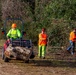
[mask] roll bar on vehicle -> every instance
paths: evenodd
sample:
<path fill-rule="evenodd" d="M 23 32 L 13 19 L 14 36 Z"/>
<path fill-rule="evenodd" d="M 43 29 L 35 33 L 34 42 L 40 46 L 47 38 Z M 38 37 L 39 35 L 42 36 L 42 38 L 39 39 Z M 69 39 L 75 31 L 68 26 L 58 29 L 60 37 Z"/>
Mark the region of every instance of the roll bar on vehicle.
<path fill-rule="evenodd" d="M 7 21 L 11 20 L 12 21 L 16 21 L 14 20 L 21 21 L 22 25 L 21 26 L 22 37 L 26 32 L 24 30 L 24 23 L 22 19 L 23 18 L 6 18 L 4 22 L 2 29 L 1 27 L 2 35 L 3 33 L 5 38 L 7 33 L 6 34 L 7 27 L 6 29 L 7 25 Z"/>

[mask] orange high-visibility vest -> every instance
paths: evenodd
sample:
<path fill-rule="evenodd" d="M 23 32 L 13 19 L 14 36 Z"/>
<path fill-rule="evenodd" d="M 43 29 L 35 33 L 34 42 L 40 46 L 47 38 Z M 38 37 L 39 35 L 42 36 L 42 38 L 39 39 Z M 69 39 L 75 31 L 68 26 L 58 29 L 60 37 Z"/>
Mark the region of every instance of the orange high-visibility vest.
<path fill-rule="evenodd" d="M 73 30 L 70 34 L 69 40 L 73 41 L 74 42 L 76 38 L 76 35 Z"/>
<path fill-rule="evenodd" d="M 43 33 L 45 34 L 40 33 L 39 36 L 39 40 L 38 45 L 46 45 L 47 43 L 47 34 Z"/>

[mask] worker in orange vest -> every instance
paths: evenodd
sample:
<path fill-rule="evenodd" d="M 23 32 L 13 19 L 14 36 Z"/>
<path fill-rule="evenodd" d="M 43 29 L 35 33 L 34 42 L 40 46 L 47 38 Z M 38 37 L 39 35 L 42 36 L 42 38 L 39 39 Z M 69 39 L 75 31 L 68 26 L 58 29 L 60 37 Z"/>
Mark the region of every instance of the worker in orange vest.
<path fill-rule="evenodd" d="M 47 38 L 46 29 L 44 28 L 43 27 L 41 33 L 39 33 L 39 37 L 38 46 L 39 50 L 38 51 L 38 56 L 41 58 L 45 59 L 46 50 L 47 42 Z"/>
<path fill-rule="evenodd" d="M 70 45 L 67 49 L 68 53 L 69 52 L 73 55 L 75 51 L 75 47 L 76 37 L 76 29 L 74 29 L 70 34 L 69 40 L 70 44 Z M 70 52 L 70 50 L 71 50 L 71 51 Z"/>

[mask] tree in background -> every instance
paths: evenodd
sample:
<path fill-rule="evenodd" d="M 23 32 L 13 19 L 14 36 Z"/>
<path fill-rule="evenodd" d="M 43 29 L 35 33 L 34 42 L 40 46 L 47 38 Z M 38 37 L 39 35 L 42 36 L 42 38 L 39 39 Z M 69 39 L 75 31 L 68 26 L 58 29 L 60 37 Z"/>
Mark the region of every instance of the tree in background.
<path fill-rule="evenodd" d="M 75 23 L 76 15 L 76 0 L 1 0 L 2 2 L 2 20 L 6 19 L 8 17 L 20 17 L 24 20 L 25 24 L 25 28 L 24 28 L 26 31 L 28 35 L 28 38 L 31 38 L 33 42 L 36 42 L 37 44 L 37 40 L 38 34 L 40 31 L 42 27 L 48 28 L 47 29 L 47 33 L 49 36 L 51 43 L 51 45 L 61 45 L 59 44 L 63 45 L 63 42 L 65 45 L 65 42 L 68 42 L 67 39 L 69 35 L 68 33 L 73 29 L 71 28 L 75 28 L 76 26 L 76 21 Z"/>
<path fill-rule="evenodd" d="M 3 20 L 9 17 L 14 18 L 20 18 L 18 17 L 25 19 L 23 20 L 27 19 L 26 20 L 29 18 L 29 14 L 31 14 L 30 10 L 28 13 L 29 8 L 30 9 L 28 5 L 23 1 L 19 0 L 2 0 L 2 18 Z"/>
<path fill-rule="evenodd" d="M 24 12 L 20 10 L 22 10 L 21 6 L 22 8 L 21 2 L 20 4 L 19 0 L 5 0 L 3 1 L 2 2 L 2 15 L 3 13 L 2 18 L 5 19 L 9 17 L 13 18 L 14 17 L 22 17 L 22 15 Z"/>
<path fill-rule="evenodd" d="M 38 30 L 39 32 L 40 28 L 45 27 L 47 28 L 47 32 L 49 36 L 50 39 L 49 39 L 51 43 L 51 45 L 59 45 L 57 46 L 62 45 L 68 42 L 68 38 L 69 34 L 68 34 L 72 29 L 76 27 L 76 21 L 75 23 L 76 16 L 75 12 L 76 14 L 76 0 L 47 0 L 49 1 L 43 0 L 36 0 L 35 14 L 36 16 L 36 22 L 38 26 Z"/>
<path fill-rule="evenodd" d="M 46 15 L 52 18 L 60 18 L 58 19 L 63 18 L 67 20 L 75 20 L 76 18 L 76 13 L 75 15 L 76 11 L 76 0 L 51 0 L 51 2 L 45 7 L 45 11 Z"/>

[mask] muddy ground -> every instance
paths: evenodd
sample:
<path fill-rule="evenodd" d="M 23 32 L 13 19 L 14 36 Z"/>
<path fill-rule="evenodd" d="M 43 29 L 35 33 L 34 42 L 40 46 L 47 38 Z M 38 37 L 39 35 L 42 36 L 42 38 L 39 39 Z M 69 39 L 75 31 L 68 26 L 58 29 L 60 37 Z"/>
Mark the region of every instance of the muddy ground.
<path fill-rule="evenodd" d="M 76 75 L 76 60 L 75 56 L 76 58 L 76 53 L 73 55 L 71 55 L 66 52 L 55 53 L 54 51 L 54 53 L 49 51 L 48 53 L 47 51 L 46 59 L 41 59 L 37 57 L 37 53 L 35 50 L 36 56 L 33 60 L 31 58 L 29 63 L 24 63 L 24 61 L 20 60 L 9 60 L 11 61 L 7 63 L 2 60 L 1 55 L 1 50 L 2 50 L 0 47 L 0 75 Z"/>

